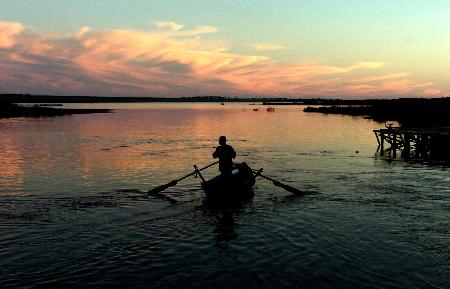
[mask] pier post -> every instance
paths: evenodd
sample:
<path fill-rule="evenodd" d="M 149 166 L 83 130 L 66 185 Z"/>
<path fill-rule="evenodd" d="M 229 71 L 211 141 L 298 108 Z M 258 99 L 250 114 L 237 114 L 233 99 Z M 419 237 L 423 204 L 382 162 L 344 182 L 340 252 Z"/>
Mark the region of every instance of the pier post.
<path fill-rule="evenodd" d="M 393 157 L 395 158 L 397 154 L 397 136 L 394 132 L 392 135 L 392 147 Z"/>
<path fill-rule="evenodd" d="M 422 154 L 422 150 L 421 148 L 422 144 L 421 143 L 421 139 L 420 135 L 417 135 L 416 138 L 416 156 L 417 158 L 421 158 Z"/>
<path fill-rule="evenodd" d="M 426 157 L 425 153 L 425 149 L 424 140 L 425 136 L 421 135 L 418 135 L 417 140 L 417 147 L 418 155 L 420 158 L 424 158 Z"/>
<path fill-rule="evenodd" d="M 404 138 L 404 149 L 402 153 L 403 158 L 408 159 L 410 158 L 410 137 L 409 133 L 405 133 Z"/>

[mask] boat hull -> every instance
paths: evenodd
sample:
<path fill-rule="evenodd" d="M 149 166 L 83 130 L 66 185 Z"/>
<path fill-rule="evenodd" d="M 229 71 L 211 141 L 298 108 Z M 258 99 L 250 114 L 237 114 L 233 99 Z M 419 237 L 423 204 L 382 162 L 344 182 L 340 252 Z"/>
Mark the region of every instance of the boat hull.
<path fill-rule="evenodd" d="M 226 175 L 222 174 L 213 178 L 210 180 L 202 182 L 202 187 L 208 199 L 208 200 L 224 202 L 246 200 L 252 198 L 254 194 L 253 189 L 255 182 L 255 178 L 251 168 L 245 163 L 235 165 L 234 173 Z"/>

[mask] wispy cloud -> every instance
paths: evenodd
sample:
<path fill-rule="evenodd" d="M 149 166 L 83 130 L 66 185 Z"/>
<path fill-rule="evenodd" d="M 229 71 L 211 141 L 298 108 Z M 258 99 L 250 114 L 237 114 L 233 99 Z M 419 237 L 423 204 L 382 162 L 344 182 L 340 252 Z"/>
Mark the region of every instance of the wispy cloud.
<path fill-rule="evenodd" d="M 155 24 L 158 28 L 168 28 L 172 31 L 177 31 L 181 29 L 182 29 L 183 25 L 177 24 L 179 23 L 171 22 L 166 22 L 159 21 L 155 22 Z"/>
<path fill-rule="evenodd" d="M 423 91 L 423 95 L 438 96 L 443 94 L 441 90 L 440 89 L 432 88 L 428 88 L 430 89 L 426 89 Z"/>
<path fill-rule="evenodd" d="M 141 96 L 181 96 L 204 95 L 273 96 L 299 97 L 306 96 L 331 96 L 346 97 L 394 95 L 440 95 L 440 89 L 432 83 L 418 83 L 409 79 L 409 74 L 402 72 L 385 72 L 388 66 L 385 62 L 369 61 L 362 61 L 344 66 L 330 65 L 319 62 L 309 62 L 286 64 L 281 64 L 265 56 L 233 53 L 227 43 L 216 41 L 206 40 L 201 36 L 207 33 L 215 33 L 217 29 L 208 25 L 186 29 L 176 22 L 156 22 L 156 29 L 145 31 L 126 29 L 115 29 L 99 31 L 84 27 L 70 34 L 54 35 L 24 32 L 24 25 L 19 23 L 0 22 L 0 86 L 3 92 L 65 94 Z M 280 48 L 267 46 L 265 50 Z"/>
<path fill-rule="evenodd" d="M 287 49 L 284 46 L 276 44 L 250 44 L 249 47 L 254 50 L 259 51 L 271 51 Z"/>
<path fill-rule="evenodd" d="M 197 36 L 201 34 L 213 33 L 217 32 L 217 28 L 212 26 L 200 26 L 193 28 L 195 29 L 181 30 L 184 26 L 175 22 L 164 22 L 158 21 L 154 23 L 158 29 L 167 29 L 172 32 L 174 32 L 173 36 L 174 35 L 179 36 Z"/>
<path fill-rule="evenodd" d="M 409 77 L 409 74 L 405 73 L 390 73 L 390 74 L 374 76 L 364 77 L 354 79 L 354 80 L 351 81 L 357 83 L 374 82 L 381 81 L 393 79 L 404 78 Z"/>

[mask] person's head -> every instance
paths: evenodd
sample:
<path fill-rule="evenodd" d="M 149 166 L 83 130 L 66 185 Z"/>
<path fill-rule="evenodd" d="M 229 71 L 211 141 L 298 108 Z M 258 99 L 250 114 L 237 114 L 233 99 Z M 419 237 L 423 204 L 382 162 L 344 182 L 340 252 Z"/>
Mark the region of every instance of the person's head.
<path fill-rule="evenodd" d="M 224 136 L 220 136 L 219 139 L 219 144 L 221 145 L 225 145 L 226 143 L 226 137 Z"/>

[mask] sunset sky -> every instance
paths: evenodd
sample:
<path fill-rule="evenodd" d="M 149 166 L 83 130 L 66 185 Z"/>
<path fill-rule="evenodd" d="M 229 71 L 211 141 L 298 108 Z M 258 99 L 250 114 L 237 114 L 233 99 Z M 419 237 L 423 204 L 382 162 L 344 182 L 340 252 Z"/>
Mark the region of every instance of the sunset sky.
<path fill-rule="evenodd" d="M 349 0 L 272 0 L 266 1 L 194 0 L 162 1 L 140 0 L 129 1 L 115 0 L 0 0 L 0 93 L 123 96 L 165 96 L 170 97 L 203 95 L 281 97 L 320 97 L 357 98 L 423 96 L 427 97 L 450 96 L 450 0 L 378 0 L 371 1 Z"/>

